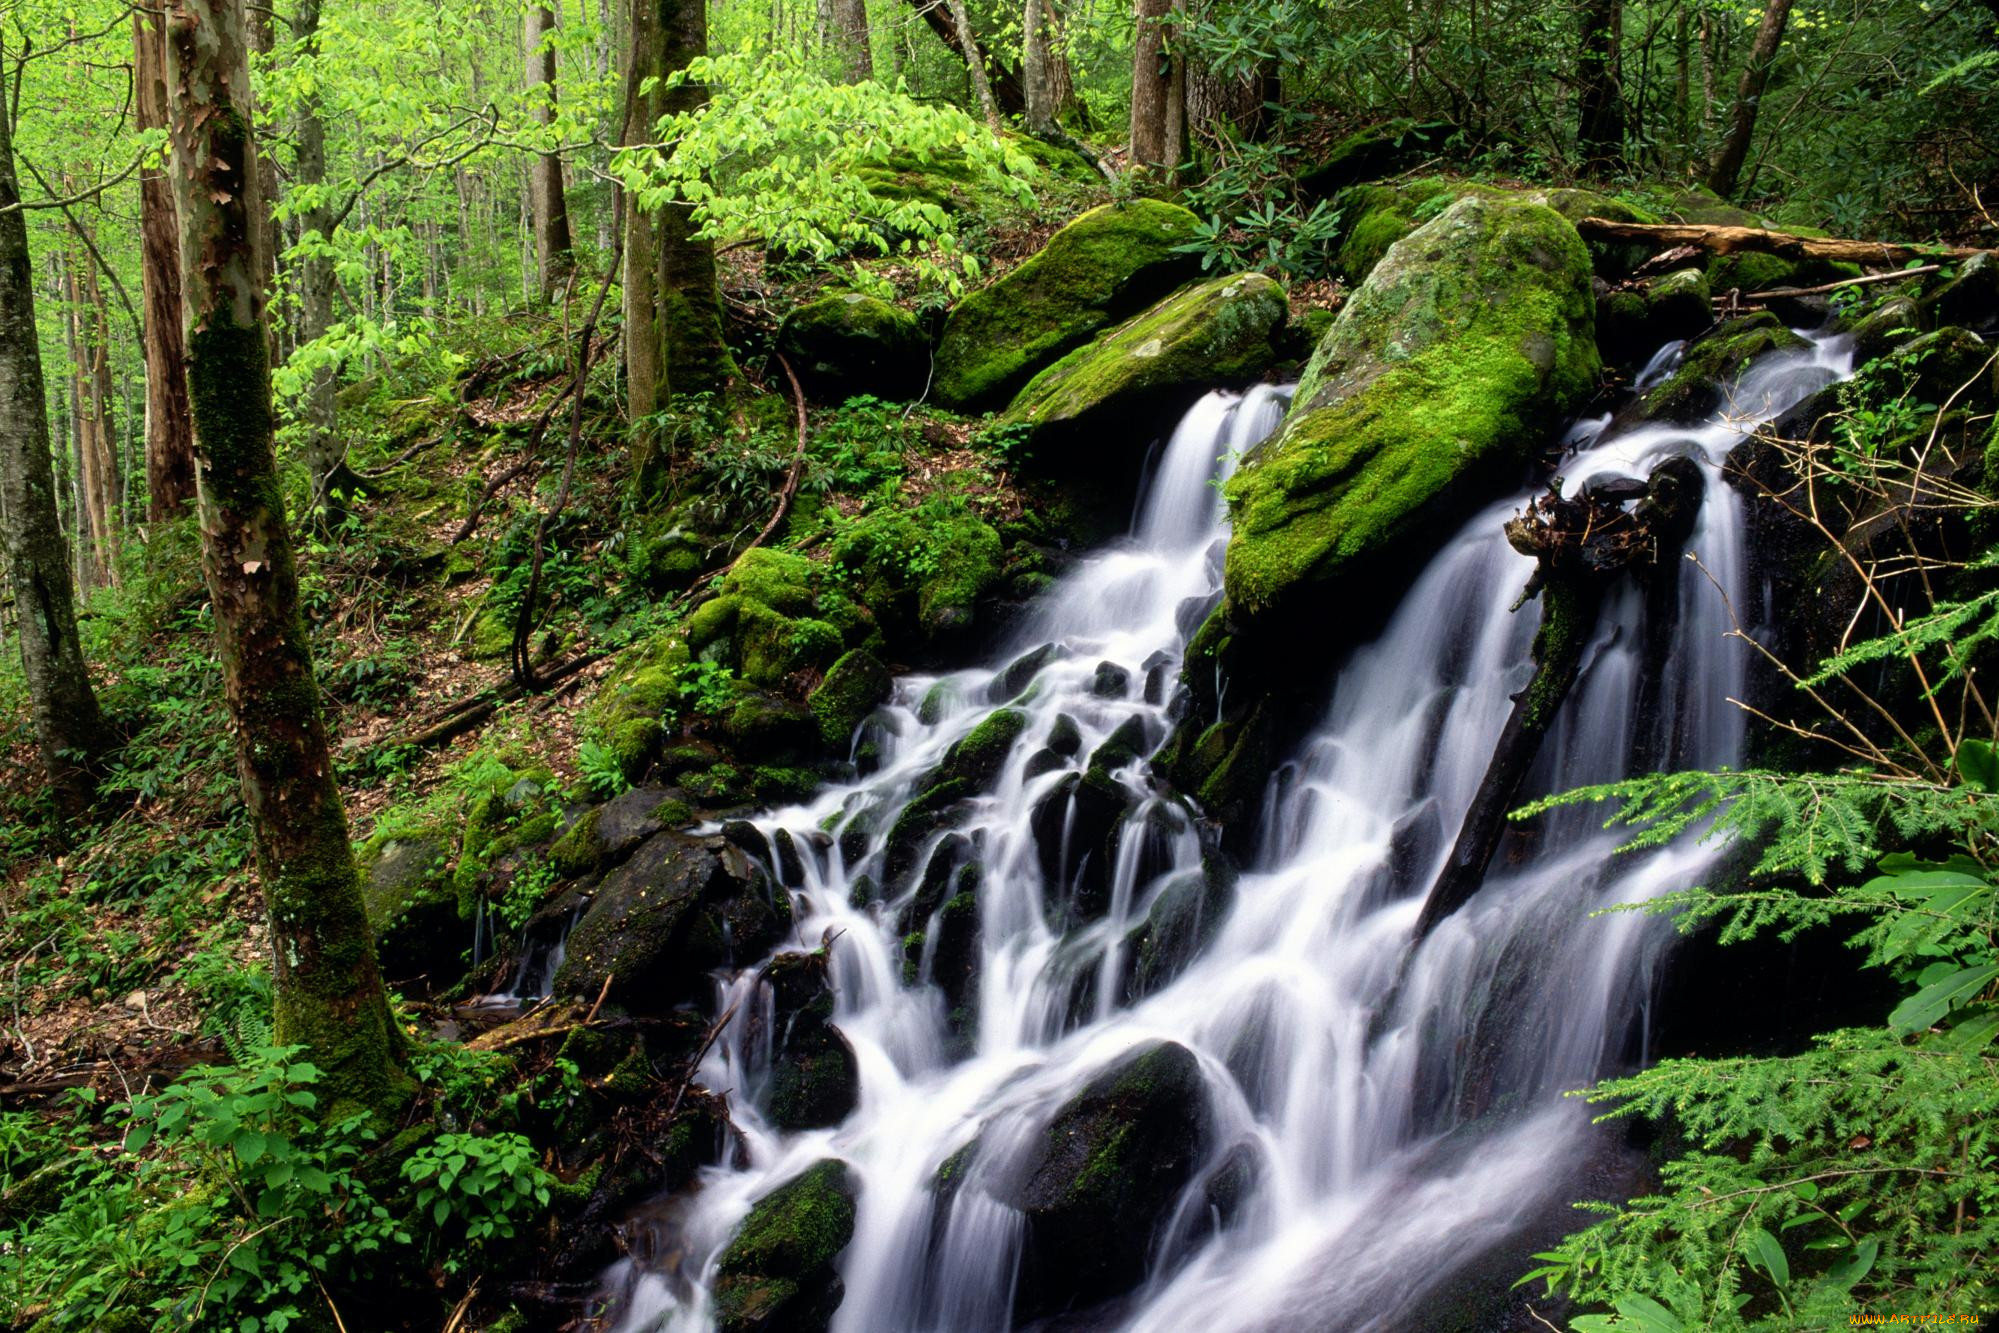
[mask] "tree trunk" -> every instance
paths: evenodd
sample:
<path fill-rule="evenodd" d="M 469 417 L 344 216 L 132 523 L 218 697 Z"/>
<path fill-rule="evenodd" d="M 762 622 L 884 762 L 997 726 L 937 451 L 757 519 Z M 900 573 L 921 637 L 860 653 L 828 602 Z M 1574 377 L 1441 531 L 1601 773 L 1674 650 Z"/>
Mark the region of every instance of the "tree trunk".
<path fill-rule="evenodd" d="M 550 152 L 535 155 L 530 164 L 534 230 L 541 302 L 545 304 L 556 300 L 574 267 L 573 247 L 564 188 L 560 155 Z M 552 12 L 541 4 L 529 4 L 525 20 L 527 71 L 535 122 L 546 129 L 555 123 L 557 100 L 557 60 L 553 37 L 555 20 Z"/>
<path fill-rule="evenodd" d="M 1164 46 L 1164 25 L 1171 8 L 1171 0 L 1135 0 L 1135 23 L 1130 123 L 1130 164 L 1135 168 L 1163 168 L 1169 165 L 1168 116 L 1173 76 Z"/>
<path fill-rule="evenodd" d="M 1052 53 L 1049 37 L 1049 25 L 1044 13 L 1043 0 L 1025 0 L 1022 13 L 1023 36 L 1022 83 L 1025 102 L 1024 127 L 1029 134 L 1041 137 L 1052 135 L 1056 127 L 1052 80 Z"/>
<path fill-rule="evenodd" d="M 841 69 L 843 80 L 848 83 L 857 83 L 870 80 L 873 75 L 871 44 L 865 0 L 830 0 L 829 37 Z"/>
<path fill-rule="evenodd" d="M 337 379 L 333 367 L 323 365 L 315 370 L 300 403 L 301 453 L 311 478 L 315 500 L 330 498 L 328 483 L 345 460 L 345 447 L 338 434 Z M 332 201 L 327 197 L 325 129 L 316 92 L 301 95 L 293 126 L 295 185 L 315 201 L 296 216 L 302 238 L 309 233 L 329 241 L 335 225 Z M 314 255 L 299 262 L 297 342 L 301 347 L 323 337 L 332 323 L 335 275 L 330 259 Z M 293 28 L 303 54 L 317 56 L 322 0 L 299 0 L 293 12 Z"/>
<path fill-rule="evenodd" d="M 244 0 L 171 0 L 167 33 L 173 172 L 180 229 L 190 397 L 193 410 L 204 564 L 227 703 L 234 726 L 239 771 L 269 917 L 273 960 L 276 1042 L 303 1045 L 326 1077 L 332 1115 L 345 1105 L 383 1112 L 395 1105 L 403 1083 L 393 1063 L 401 1045 L 390 1014 L 354 865 L 298 597 L 297 578 L 275 459 L 274 424 L 261 272 L 257 155 L 245 104 L 249 82 Z"/>
<path fill-rule="evenodd" d="M 628 209 L 622 285 L 624 362 L 627 386 L 627 415 L 632 427 L 633 474 L 641 498 L 649 494 L 657 453 L 657 433 L 647 421 L 659 409 L 663 385 L 662 349 L 656 319 L 656 277 L 660 255 L 650 213 L 633 206 Z M 645 94 L 643 84 L 657 73 L 654 0 L 632 0 L 627 51 L 623 144 L 650 143 L 655 133 L 659 100 L 657 90 Z"/>
<path fill-rule="evenodd" d="M 60 810 L 72 817 L 82 814 L 95 794 L 94 770 L 108 747 L 108 735 L 92 690 L 77 634 L 67 543 L 63 540 L 51 456 L 45 383 L 39 353 L 32 274 L 24 214 L 14 206 L 19 202 L 8 115 L 0 107 L 0 515 L 4 515 L 4 547 L 14 603 L 16 629 L 40 758 Z"/>
<path fill-rule="evenodd" d="M 1002 127 L 1001 114 L 975 36 L 964 0 L 946 0 L 960 49 L 963 53 L 973 91 L 989 127 L 997 134 Z"/>
<path fill-rule="evenodd" d="M 88 388 L 97 494 L 93 502 L 107 583 L 119 583 L 116 559 L 123 484 L 119 469 L 115 419 L 116 397 L 109 365 L 110 340 L 108 311 L 95 259 L 86 255 L 83 269 L 88 365 Z"/>
<path fill-rule="evenodd" d="M 157 524 L 178 517 L 195 496 L 192 437 L 185 375 L 177 230 L 171 186 L 164 171 L 146 170 L 141 175 L 142 300 L 144 305 L 145 443 L 149 520 Z M 164 130 L 167 124 L 163 15 L 133 10 L 135 56 L 134 90 L 138 125 L 141 130 Z"/>
<path fill-rule="evenodd" d="M 261 206 L 259 223 L 264 233 L 259 251 L 265 297 L 267 303 L 275 290 L 277 258 L 284 248 L 282 230 L 274 210 L 280 198 L 280 180 L 274 158 L 260 155 L 258 164 Z M 259 55 L 268 56 L 276 49 L 274 15 L 269 6 L 258 6 L 250 10 L 252 50 Z M 165 98 L 164 79 L 164 49 L 163 10 L 153 9 L 156 30 L 155 67 L 162 81 L 161 97 Z M 280 359 L 280 328 L 273 324 L 271 328 L 272 360 L 275 365 Z M 177 309 L 174 324 L 177 330 L 180 321 Z M 252 115 L 261 115 L 252 104 Z M 178 278 L 174 288 L 178 292 Z"/>
<path fill-rule="evenodd" d="M 1770 70 L 1780 47 L 1793 0 L 1768 0 L 1741 79 L 1728 130 L 1709 170 L 1707 184 L 1717 194 L 1727 198 L 1734 194 L 1752 143 L 1759 106 L 1769 78 Z"/>
<path fill-rule="evenodd" d="M 1829 237 L 1810 237 L 1754 228 L 1716 224 L 1646 224 L 1617 222 L 1598 218 L 1578 219 L 1577 230 L 1584 238 L 1611 242 L 1649 244 L 1661 250 L 1676 246 L 1692 246 L 1720 255 L 1749 251 L 1772 254 L 1794 259 L 1813 259 L 1868 265 L 1885 266 L 1947 258 L 1966 258 L 1986 252 L 1974 247 L 1919 245 Z"/>
<path fill-rule="evenodd" d="M 1003 116 L 1024 115 L 1025 97 L 1020 72 L 981 52 L 974 37 L 968 38 L 971 29 L 968 18 L 962 35 L 956 20 L 956 13 L 949 0 L 909 0 L 910 4 L 931 30 L 952 52 L 969 65 L 975 60 L 993 95 L 993 100 Z"/>
<path fill-rule="evenodd" d="M 1596 173 L 1612 172 L 1623 164 L 1627 119 L 1620 74 L 1620 49 L 1622 0 L 1587 0 L 1583 7 L 1579 67 L 1578 118 L 1578 149 L 1586 170 Z"/>
<path fill-rule="evenodd" d="M 690 207 L 676 201 L 663 208 L 654 221 L 653 232 L 658 251 L 656 307 L 666 379 L 675 394 L 718 392 L 736 377 L 737 371 L 725 340 L 713 241 L 696 238 Z M 694 58 L 707 55 L 706 0 L 657 0 L 657 67 L 663 78 L 684 69 Z M 689 81 L 661 92 L 660 109 L 663 115 L 691 113 L 707 104 L 706 86 Z"/>

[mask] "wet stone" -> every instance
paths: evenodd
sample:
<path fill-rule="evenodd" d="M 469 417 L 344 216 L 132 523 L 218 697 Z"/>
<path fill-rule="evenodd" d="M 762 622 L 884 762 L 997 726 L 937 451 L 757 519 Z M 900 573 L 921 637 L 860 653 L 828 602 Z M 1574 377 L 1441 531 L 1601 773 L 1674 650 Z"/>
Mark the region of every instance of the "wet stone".
<path fill-rule="evenodd" d="M 1129 688 L 1131 676 L 1128 670 L 1110 661 L 1104 661 L 1097 666 L 1090 684 L 1090 692 L 1097 697 L 1119 699 L 1125 697 Z"/>

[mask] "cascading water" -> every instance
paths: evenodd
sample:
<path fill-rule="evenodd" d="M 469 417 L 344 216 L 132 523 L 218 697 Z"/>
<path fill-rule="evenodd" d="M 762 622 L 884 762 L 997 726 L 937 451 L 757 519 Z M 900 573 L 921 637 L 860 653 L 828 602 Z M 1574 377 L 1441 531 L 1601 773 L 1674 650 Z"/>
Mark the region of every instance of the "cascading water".
<path fill-rule="evenodd" d="M 1064 1104 L 1133 1049 L 1168 1040 L 1192 1051 L 1205 1092 L 1198 1160 L 1149 1239 L 1147 1277 L 1088 1326 L 1165 1333 L 1187 1330 L 1402 1329 L 1461 1265 L 1541 1211 L 1565 1206 L 1593 1141 L 1585 1110 L 1559 1096 L 1629 1059 L 1668 930 L 1637 914 L 1589 914 L 1689 884 L 1711 853 L 1693 846 L 1622 858 L 1589 811 L 1558 811 L 1503 844 L 1477 896 L 1417 944 L 1415 925 L 1530 666 L 1535 613 L 1508 613 L 1533 567 L 1501 534 L 1519 498 L 1483 511 L 1437 554 L 1379 637 L 1339 669 L 1326 719 L 1272 778 L 1251 867 L 1224 911 L 1204 868 L 1202 838 L 1181 807 L 1148 791 L 1136 761 L 1165 735 L 1183 644 L 1216 599 L 1225 521 L 1215 482 L 1281 419 L 1284 392 L 1263 388 L 1198 403 L 1162 453 L 1131 541 L 1081 564 L 1021 632 L 1004 669 L 905 679 L 869 734 L 881 757 L 872 775 L 757 823 L 793 846 L 794 950 L 829 943 L 835 1023 L 857 1057 L 859 1103 L 837 1128 L 782 1133 L 763 1110 L 773 1062 L 769 986 L 753 969 L 722 983 L 716 1011 L 736 1014 L 704 1060 L 701 1081 L 732 1093 L 741 1164 L 712 1169 L 646 1252 L 679 1255 L 678 1266 L 627 1261 L 609 1274 L 610 1326 L 623 1333 L 710 1328 L 715 1260 L 756 1199 L 827 1156 L 844 1159 L 859 1187 L 855 1233 L 841 1257 L 837 1333 L 974 1333 L 1013 1327 L 1025 1236 L 1022 1212 L 999 1201 Z M 1724 409 L 1699 427 L 1578 423 L 1565 487 L 1646 474 L 1667 457 L 1691 456 L 1708 482 L 1689 551 L 1709 577 L 1682 577 L 1660 678 L 1644 689 L 1647 600 L 1626 581 L 1603 607 L 1584 665 L 1526 784 L 1535 793 L 1617 778 L 1633 768 L 1732 764 L 1742 745 L 1743 655 L 1723 640 L 1746 584 L 1741 501 L 1719 480 L 1723 455 L 1751 429 L 1847 371 L 1845 348 L 1836 340 L 1762 359 L 1743 376 Z M 1018 737 L 966 814 L 911 849 L 905 810 L 998 704 L 1018 710 Z M 1135 954 L 1147 922 L 1191 901 L 1197 922 L 1183 970 L 1149 975 Z M 1110 840 L 1092 823 L 1080 783 L 1123 793 Z M 1226 1172 L 1237 1184 L 1225 1214 L 1212 1186 Z M 976 936 L 948 921 L 976 907 Z M 953 1189 L 934 1183 L 956 1153 Z"/>

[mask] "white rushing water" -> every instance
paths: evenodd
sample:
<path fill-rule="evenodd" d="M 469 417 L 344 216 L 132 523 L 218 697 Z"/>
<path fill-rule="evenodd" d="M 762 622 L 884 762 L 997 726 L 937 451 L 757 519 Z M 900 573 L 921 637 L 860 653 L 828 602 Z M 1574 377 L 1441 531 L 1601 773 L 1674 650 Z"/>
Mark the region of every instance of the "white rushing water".
<path fill-rule="evenodd" d="M 1202 871 L 1202 843 L 1191 820 L 1148 788 L 1137 763 L 1117 771 L 1131 801 L 1113 865 L 1091 865 L 1075 808 L 1036 837 L 1033 813 L 1113 732 L 1137 719 L 1148 752 L 1166 735 L 1184 641 L 1214 602 L 1227 526 L 1215 481 L 1281 420 L 1284 392 L 1261 388 L 1199 402 L 1161 453 L 1131 540 L 1078 565 L 989 667 L 902 680 L 877 726 L 881 766 L 868 777 L 757 821 L 767 834 L 790 829 L 805 850 L 791 951 L 830 943 L 836 1024 L 859 1058 L 859 1106 L 838 1128 L 782 1134 L 759 1111 L 771 1056 L 753 968 L 718 984 L 715 1012 L 738 1011 L 699 1072 L 708 1087 L 730 1091 L 745 1164 L 713 1168 L 673 1214 L 672 1271 L 625 1262 L 607 1280 L 619 1333 L 709 1329 L 712 1264 L 755 1200 L 825 1156 L 843 1158 L 860 1188 L 855 1235 L 841 1258 L 837 1333 L 997 1333 L 1011 1327 L 1022 1218 L 983 1188 L 1029 1154 L 1062 1104 L 1133 1047 L 1168 1039 L 1195 1052 L 1207 1092 L 1201 1156 L 1181 1201 L 1152 1238 L 1148 1274 L 1137 1291 L 1088 1326 L 1150 1332 L 1407 1328 L 1421 1302 L 1531 1217 L 1567 1205 L 1595 1143 L 1584 1108 L 1559 1095 L 1641 1055 L 1645 1007 L 1670 929 L 1639 915 L 1590 912 L 1689 884 L 1712 852 L 1699 846 L 1618 857 L 1596 811 L 1560 811 L 1508 836 L 1475 898 L 1416 945 L 1413 929 L 1530 669 L 1536 609 L 1508 612 L 1533 569 L 1501 533 L 1526 496 L 1489 507 L 1440 548 L 1376 641 L 1325 667 L 1333 688 L 1326 714 L 1273 776 L 1231 907 L 1185 970 L 1138 995 L 1125 937 Z M 1626 578 L 1607 599 L 1580 675 L 1526 783 L 1530 795 L 1657 768 L 1737 762 L 1744 660 L 1717 584 L 1744 606 L 1743 510 L 1719 467 L 1746 432 L 1847 371 L 1837 341 L 1763 359 L 1742 378 L 1725 410 L 1699 427 L 1577 423 L 1566 489 L 1609 476 L 1643 477 L 1668 456 L 1689 455 L 1709 481 L 1689 550 L 1712 579 L 1684 568 L 1670 624 L 1647 625 L 1647 597 Z M 916 886 L 864 907 L 894 814 L 952 746 L 1010 694 L 990 687 L 999 668 L 1049 643 L 1060 646 L 1014 703 L 1029 719 L 997 780 L 945 842 L 980 864 L 976 986 L 957 1018 L 937 986 L 939 914 L 906 985 L 902 921 Z M 1239 1206 L 1219 1219 L 1201 1191 L 1222 1164 L 1248 1165 Z M 941 1217 L 932 1185 L 940 1163 L 979 1142 Z M 1329 653 L 1323 627 L 1299 626 L 1297 652 Z"/>

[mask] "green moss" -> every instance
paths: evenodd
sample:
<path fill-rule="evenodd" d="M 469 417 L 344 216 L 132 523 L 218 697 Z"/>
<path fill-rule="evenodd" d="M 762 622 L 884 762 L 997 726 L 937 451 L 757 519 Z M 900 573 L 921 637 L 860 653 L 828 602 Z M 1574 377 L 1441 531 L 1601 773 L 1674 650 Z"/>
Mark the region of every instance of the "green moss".
<path fill-rule="evenodd" d="M 1041 252 L 987 287 L 968 295 L 948 318 L 936 353 L 933 394 L 944 405 L 965 410 L 996 405 L 1014 395 L 1040 368 L 1078 346 L 1105 327 L 1155 301 L 1198 272 L 1199 258 L 1175 250 L 1192 239 L 1199 220 L 1182 207 L 1142 198 L 1125 205 L 1107 205 L 1084 214 L 1055 234 Z"/>
<path fill-rule="evenodd" d="M 893 680 L 886 667 L 872 654 L 862 648 L 844 653 L 830 668 L 821 684 L 808 698 L 808 706 L 818 724 L 822 741 L 830 750 L 843 751 L 859 723 L 892 693 Z"/>
<path fill-rule="evenodd" d="M 991 713 L 949 749 L 926 786 L 957 782 L 975 790 L 988 789 L 996 780 L 1007 757 L 1028 723 L 1028 715 L 1020 709 L 1004 708 Z"/>
<path fill-rule="evenodd" d="M 863 393 L 891 399 L 920 394 L 928 374 L 928 341 L 913 314 L 873 297 L 849 292 L 829 295 L 795 309 L 784 321 L 778 332 L 778 348 L 790 360 L 807 391 L 836 400 Z"/>
<path fill-rule="evenodd" d="M 977 621 L 977 603 L 998 588 L 1003 578 L 1003 545 L 997 531 L 975 515 L 939 506 L 926 506 L 915 510 L 879 509 L 845 526 L 834 541 L 834 559 L 848 574 L 849 582 L 879 623 L 931 639 L 966 630 Z"/>
<path fill-rule="evenodd" d="M 1090 422 L 1129 416 L 1156 395 L 1254 379 L 1272 364 L 1276 356 L 1275 341 L 1288 315 L 1284 289 L 1263 274 L 1223 276 L 1183 291 L 1051 365 L 1025 387 L 1006 412 L 1005 423 L 1032 426 L 1035 441 L 1050 433 L 1087 432 Z"/>
<path fill-rule="evenodd" d="M 1225 564 L 1230 603 L 1242 614 L 1261 615 L 1301 583 L 1335 581 L 1415 531 L 1428 516 L 1468 501 L 1482 486 L 1513 469 L 1559 418 L 1590 394 L 1599 370 L 1588 257 L 1572 226 L 1543 205 L 1467 197 L 1398 245 L 1349 301 L 1309 366 L 1279 436 L 1254 453 L 1227 487 L 1235 525 Z"/>
<path fill-rule="evenodd" d="M 1702 419 L 1720 403 L 1728 388 L 1752 360 L 1771 351 L 1803 348 L 1808 344 L 1785 327 L 1775 315 L 1767 312 L 1732 320 L 1688 348 L 1675 374 L 1643 396 L 1638 409 L 1644 417 L 1689 423 Z"/>
<path fill-rule="evenodd" d="M 760 546 L 744 553 L 721 582 L 722 592 L 741 595 L 780 613 L 796 615 L 810 612 L 814 609 L 813 563 L 804 556 Z"/>
<path fill-rule="evenodd" d="M 652 717 L 636 717 L 618 724 L 607 735 L 607 746 L 616 760 L 619 770 L 628 782 L 637 782 L 649 767 L 664 741 L 665 729 L 659 719 Z"/>
<path fill-rule="evenodd" d="M 781 1276 L 797 1279 L 829 1268 L 852 1236 L 855 1215 L 854 1192 L 845 1163 L 828 1158 L 757 1202 L 720 1258 L 717 1271 L 723 1276 Z"/>
<path fill-rule="evenodd" d="M 1499 194 L 1489 188 L 1439 177 L 1428 177 L 1397 183 L 1364 184 L 1342 191 L 1337 198 L 1341 216 L 1348 220 L 1336 256 L 1336 266 L 1351 284 L 1361 282 L 1391 247 L 1465 193 Z"/>

